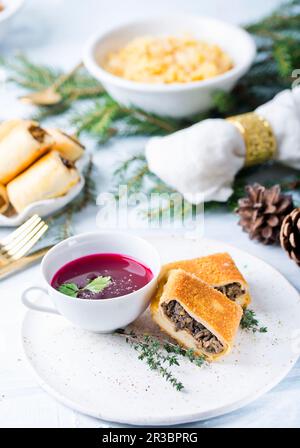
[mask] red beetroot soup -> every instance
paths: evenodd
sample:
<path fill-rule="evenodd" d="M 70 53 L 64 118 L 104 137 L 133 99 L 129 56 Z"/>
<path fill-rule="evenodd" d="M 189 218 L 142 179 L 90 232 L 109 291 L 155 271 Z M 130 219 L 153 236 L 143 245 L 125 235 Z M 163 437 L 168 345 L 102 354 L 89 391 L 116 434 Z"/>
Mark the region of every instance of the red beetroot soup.
<path fill-rule="evenodd" d="M 51 286 L 60 291 L 66 294 L 83 299 L 104 299 L 113 298 L 129 294 L 141 288 L 151 281 L 153 277 L 152 271 L 146 266 L 137 260 L 126 255 L 110 253 L 102 253 L 100 254 L 93 254 L 76 259 L 66 264 L 56 272 L 51 282 Z M 105 287 L 100 291 L 96 291 L 99 284 Z M 96 288 L 88 288 L 91 284 L 96 286 Z M 66 292 L 65 288 L 72 291 L 70 293 Z"/>

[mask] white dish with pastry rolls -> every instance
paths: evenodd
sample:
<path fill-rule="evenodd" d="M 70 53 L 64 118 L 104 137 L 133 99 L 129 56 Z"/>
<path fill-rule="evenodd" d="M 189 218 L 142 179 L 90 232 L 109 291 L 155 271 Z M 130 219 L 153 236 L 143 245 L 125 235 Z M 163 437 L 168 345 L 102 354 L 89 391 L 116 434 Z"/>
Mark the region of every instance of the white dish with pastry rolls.
<path fill-rule="evenodd" d="M 0 124 L 0 226 L 18 226 L 31 216 L 35 214 L 44 217 L 54 213 L 65 206 L 79 194 L 84 185 L 83 171 L 88 162 L 88 157 L 83 147 L 77 139 L 57 129 L 44 129 L 35 121 L 15 119 L 6 121 Z"/>
<path fill-rule="evenodd" d="M 196 320 L 205 324 L 219 339 L 226 352 L 198 368 L 186 358 L 179 357 L 180 365 L 171 367 L 172 372 L 184 385 L 184 390 L 178 391 L 155 371 L 149 369 L 144 361 L 139 360 L 136 351 L 128 344 L 123 336 L 116 334 L 95 334 L 74 327 L 60 316 L 29 311 L 25 318 L 22 331 L 23 345 L 26 356 L 40 385 L 59 401 L 77 411 L 105 420 L 136 425 L 171 425 L 201 420 L 221 415 L 236 410 L 258 398 L 279 383 L 292 368 L 299 356 L 300 301 L 299 294 L 278 271 L 263 261 L 224 243 L 205 239 L 196 240 L 165 236 L 145 237 L 158 251 L 164 264 L 179 260 L 194 259 L 213 254 L 228 252 L 236 264 L 242 277 L 231 263 L 227 255 L 216 256 L 173 267 L 162 294 L 158 291 L 152 300 L 152 314 L 155 320 L 155 303 L 157 298 L 163 303 L 175 298 Z M 198 285 L 195 271 L 214 288 L 218 288 L 255 312 L 260 325 L 268 328 L 266 333 L 248 331 L 235 327 L 240 315 L 237 305 L 209 286 Z M 165 341 L 167 337 L 156 324 L 148 310 L 126 329 L 139 334 L 150 334 Z M 173 334 L 177 340 L 191 347 L 194 342 L 182 339 L 183 330 Z M 185 274 L 190 294 L 186 294 L 180 277 Z M 220 325 L 220 312 L 221 308 L 230 325 Z M 170 329 L 160 322 L 167 333 L 172 334 L 174 326 Z M 226 279 L 230 284 L 227 291 L 222 289 Z M 204 307 L 195 307 L 196 296 Z M 216 276 L 215 268 L 221 259 L 221 267 Z M 218 344 L 214 346 L 215 354 L 221 353 Z M 36 299 L 41 304 L 44 299 L 39 295 Z M 206 301 L 212 298 L 214 307 Z M 163 269 L 161 278 L 166 274 Z M 250 297 L 247 290 L 249 284 Z M 195 298 L 189 301 L 191 295 Z"/>

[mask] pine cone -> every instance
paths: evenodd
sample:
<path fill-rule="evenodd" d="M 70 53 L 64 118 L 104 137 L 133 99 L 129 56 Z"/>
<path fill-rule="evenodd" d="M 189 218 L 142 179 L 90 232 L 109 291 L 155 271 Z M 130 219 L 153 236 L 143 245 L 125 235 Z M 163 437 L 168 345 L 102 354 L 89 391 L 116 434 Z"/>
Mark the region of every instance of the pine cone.
<path fill-rule="evenodd" d="M 283 249 L 286 250 L 290 258 L 293 260 L 300 266 L 300 208 L 296 208 L 289 214 L 285 218 L 282 224 L 280 234 L 280 242 Z"/>
<path fill-rule="evenodd" d="M 266 244 L 271 244 L 278 243 L 281 225 L 285 216 L 294 209 L 292 196 L 281 193 L 280 185 L 276 185 L 269 189 L 257 183 L 246 187 L 246 191 L 248 196 L 239 200 L 237 211 L 240 217 L 239 223 L 245 232 L 249 233 L 250 239 L 254 239 Z"/>

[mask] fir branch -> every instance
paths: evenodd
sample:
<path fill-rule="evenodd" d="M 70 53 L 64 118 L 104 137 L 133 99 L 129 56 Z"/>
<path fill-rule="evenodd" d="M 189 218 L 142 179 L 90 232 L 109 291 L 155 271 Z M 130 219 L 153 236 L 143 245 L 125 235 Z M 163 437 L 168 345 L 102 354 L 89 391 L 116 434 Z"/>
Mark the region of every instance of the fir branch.
<path fill-rule="evenodd" d="M 28 59 L 25 55 L 19 54 L 13 59 L 6 59 L 2 58 L 1 65 L 8 73 L 8 80 L 15 83 L 20 86 L 33 91 L 43 90 L 53 84 L 58 77 L 62 74 L 61 70 L 38 64 L 35 64 Z"/>
<path fill-rule="evenodd" d="M 151 176 L 144 154 L 139 154 L 131 157 L 122 162 L 115 170 L 113 174 L 114 182 L 115 195 L 118 200 L 118 195 L 117 188 L 121 185 L 127 185 L 127 192 L 129 195 L 137 192 L 144 191 L 144 187 L 146 182 L 147 177 Z"/>
<path fill-rule="evenodd" d="M 244 309 L 243 311 L 243 315 L 241 320 L 240 325 L 243 330 L 251 331 L 254 333 L 258 332 L 262 333 L 266 333 L 268 331 L 266 327 L 259 326 L 259 322 L 255 316 L 256 316 L 255 312 L 252 310 L 248 309 Z"/>
<path fill-rule="evenodd" d="M 256 60 L 249 71 L 238 83 L 231 93 L 226 94 L 226 102 L 224 102 L 224 97 L 216 98 L 215 101 L 216 111 L 223 116 L 241 113 L 252 110 L 273 98 L 275 94 L 286 88 L 290 88 L 292 80 L 291 76 L 293 69 L 300 67 L 300 1 L 296 0 L 285 3 L 269 16 L 253 24 L 246 26 L 246 30 L 252 34 L 256 41 L 258 50 Z"/>
<path fill-rule="evenodd" d="M 95 204 L 96 198 L 96 191 L 95 184 L 93 178 L 93 171 L 94 167 L 93 162 L 91 157 L 88 165 L 84 173 L 85 183 L 82 191 L 76 199 L 69 204 L 66 211 L 66 216 L 65 221 L 63 227 L 63 231 L 64 239 L 72 235 L 72 223 L 74 215 L 80 212 L 84 209 L 91 204 Z"/>
<path fill-rule="evenodd" d="M 121 329 L 116 331 L 116 334 L 123 336 L 128 344 L 138 353 L 138 360 L 145 361 L 149 368 L 156 371 L 179 392 L 184 389 L 183 383 L 178 380 L 171 371 L 169 367 L 176 366 L 180 366 L 178 358 L 179 356 L 187 358 L 192 363 L 201 368 L 205 362 L 205 357 L 196 355 L 193 350 L 186 350 L 177 345 L 167 341 L 163 341 L 147 334 L 139 335 L 133 332 L 127 332 Z"/>
<path fill-rule="evenodd" d="M 220 90 L 218 90 L 212 95 L 214 107 L 216 108 L 219 113 L 224 114 L 228 113 L 229 110 L 234 110 L 236 106 L 236 102 L 234 97 L 231 93 Z"/>
<path fill-rule="evenodd" d="M 95 204 L 96 198 L 96 187 L 93 174 L 93 170 L 95 169 L 93 162 L 92 157 L 91 157 L 84 173 L 85 183 L 82 193 L 78 197 L 75 201 L 73 201 L 71 205 L 73 213 L 77 213 L 83 210 L 86 206 L 91 204 Z"/>
<path fill-rule="evenodd" d="M 88 75 L 85 70 L 81 70 L 62 86 L 60 92 L 65 100 L 60 105 L 44 108 L 38 110 L 38 118 L 42 119 L 52 114 L 56 115 L 78 105 L 76 100 L 84 98 L 96 99 L 94 106 L 84 107 L 80 113 L 72 113 L 71 123 L 78 128 L 78 133 L 87 133 L 104 142 L 114 136 L 139 135 L 164 135 L 208 117 L 223 117 L 250 111 L 274 97 L 280 91 L 291 86 L 292 78 L 292 69 L 300 67 L 300 0 L 293 0 L 282 5 L 272 14 L 256 23 L 244 27 L 252 34 L 256 41 L 258 50 L 257 57 L 249 72 L 240 80 L 232 92 L 216 92 L 214 96 L 214 108 L 209 113 L 201 114 L 191 120 L 183 122 L 155 116 L 136 109 L 123 107 L 118 104 L 106 93 L 101 94 L 102 89 L 98 82 Z M 25 88 L 36 91 L 48 87 L 62 74 L 61 70 L 41 65 L 35 64 L 22 55 L 13 60 L 0 62 L 7 70 L 12 81 Z M 128 184 L 131 191 L 145 191 L 148 195 L 152 192 L 171 193 L 175 192 L 150 173 L 145 163 L 136 166 L 137 161 L 132 160 L 123 172 L 123 183 Z M 227 203 L 226 208 L 233 209 L 242 195 L 245 182 L 239 175 L 234 184 L 234 193 Z M 172 208 L 175 215 L 180 209 L 180 200 L 175 205 L 171 202 L 147 211 L 149 215 L 160 218 Z M 223 204 L 210 203 L 205 205 L 207 209 L 224 208 Z M 131 170 L 131 164 L 136 167 Z"/>
<path fill-rule="evenodd" d="M 185 219 L 196 215 L 200 206 L 193 205 L 184 200 L 181 194 L 169 187 L 149 170 L 144 154 L 138 154 L 122 162 L 114 172 L 114 184 L 113 189 L 116 199 L 120 199 L 119 194 L 119 186 L 126 185 L 128 195 L 133 195 L 140 192 L 144 193 L 153 200 L 149 201 L 150 206 L 141 210 L 141 215 L 148 218 L 151 222 L 158 221 L 162 221 L 165 219 Z"/>
<path fill-rule="evenodd" d="M 166 118 L 162 118 L 158 117 L 153 114 L 147 113 L 141 110 L 135 109 L 126 108 L 122 107 L 123 113 L 133 120 L 131 124 L 132 126 L 135 120 L 135 125 L 142 124 L 149 126 L 147 133 L 152 133 L 156 128 L 156 131 L 159 130 L 164 133 L 171 133 L 177 130 L 181 127 L 179 123 L 174 120 Z M 142 132 L 145 134 L 145 131 Z"/>
<path fill-rule="evenodd" d="M 216 92 L 213 97 L 214 107 L 210 114 L 211 117 L 222 117 L 250 111 L 269 100 L 282 90 L 290 87 L 292 70 L 300 66 L 300 1 L 296 0 L 285 4 L 269 17 L 247 27 L 248 31 L 252 33 L 258 44 L 258 54 L 255 62 L 250 70 L 240 81 L 232 92 Z M 233 185 L 234 193 L 225 204 L 213 202 L 205 204 L 206 210 L 218 208 L 232 210 L 236 208 L 239 199 L 243 197 L 249 171 L 243 170 L 237 177 Z M 149 173 L 144 167 L 144 177 L 152 179 L 153 183 L 152 190 L 142 190 L 148 194 L 152 191 L 173 192 L 160 181 Z M 146 183 L 134 174 L 130 178 L 130 166 L 127 165 L 126 171 L 127 175 L 127 183 L 136 191 Z M 149 210 L 148 216 L 158 219 L 170 211 L 170 204 L 166 203 L 163 207 L 159 206 Z M 206 118 L 205 114 L 196 120 Z M 126 183 L 126 175 L 122 183 Z"/>
<path fill-rule="evenodd" d="M 274 44 L 274 51 L 273 49 L 274 58 L 277 63 L 279 72 L 282 77 L 287 77 L 291 75 L 293 69 L 292 62 L 292 58 L 290 52 L 290 48 L 289 44 L 287 40 L 286 41 L 282 40 Z"/>
<path fill-rule="evenodd" d="M 254 24 L 252 24 L 247 27 L 247 30 L 252 33 L 259 34 L 265 30 L 269 32 L 295 30 L 299 29 L 299 23 L 300 5 L 299 0 L 292 0 L 287 2 L 282 3 L 274 12 L 267 17 Z"/>
<path fill-rule="evenodd" d="M 73 220 L 76 214 L 80 212 L 85 209 L 88 205 L 95 204 L 96 200 L 96 189 L 94 179 L 94 172 L 95 168 L 91 157 L 83 175 L 85 179 L 85 184 L 80 194 L 74 200 L 61 210 L 49 218 L 47 222 L 52 230 L 55 229 L 56 235 L 55 242 L 61 241 L 73 235 Z"/>
<path fill-rule="evenodd" d="M 42 122 L 49 118 L 59 116 L 63 114 L 69 110 L 71 106 L 71 103 L 67 100 L 54 105 L 50 106 L 37 107 L 35 110 L 33 114 L 31 114 L 30 119 L 34 120 L 35 121 Z"/>
<path fill-rule="evenodd" d="M 1 59 L 0 64 L 8 74 L 8 80 L 30 91 L 40 91 L 52 86 L 63 73 L 61 70 L 45 65 L 36 64 L 31 61 L 24 55 L 20 54 L 12 60 Z M 38 113 L 48 116 L 57 114 L 68 109 L 72 106 L 74 101 L 79 100 L 99 97 L 103 92 L 103 87 L 92 77 L 82 68 L 75 73 L 58 88 L 57 92 L 61 94 L 62 98 L 61 103 L 57 105 L 40 107 Z"/>
<path fill-rule="evenodd" d="M 164 218 L 184 219 L 188 217 L 195 216 L 202 208 L 201 204 L 197 206 L 191 204 L 183 200 L 182 196 L 159 179 L 155 174 L 150 172 L 144 154 L 137 154 L 121 162 L 114 172 L 114 182 L 113 189 L 116 199 L 118 199 L 118 187 L 121 185 L 126 185 L 128 195 L 141 192 L 145 193 L 149 198 L 152 193 L 162 194 L 162 199 L 158 198 L 157 204 L 154 204 L 142 213 L 146 217 L 153 221 L 163 221 Z M 257 171 L 257 167 L 252 167 L 241 170 L 235 178 L 233 186 L 233 193 L 226 203 L 211 201 L 205 203 L 205 211 L 227 210 L 231 212 L 235 210 L 238 205 L 238 201 L 245 196 L 245 188 L 249 181 L 249 177 Z M 269 188 L 276 184 L 280 185 L 282 191 L 293 193 L 300 192 L 300 176 L 294 175 L 288 175 L 279 182 L 264 182 L 265 186 Z M 265 165 L 260 168 L 265 170 Z M 297 205 L 297 200 L 295 200 L 295 205 Z"/>
<path fill-rule="evenodd" d="M 247 179 L 250 174 L 254 171 L 255 167 L 242 170 L 237 176 L 235 180 L 233 188 L 234 192 L 227 202 L 227 207 L 230 211 L 234 211 L 238 205 L 238 201 L 245 196 L 245 190 L 247 183 L 248 185 Z M 279 182 L 271 181 L 264 182 L 264 186 L 267 188 L 271 188 L 273 186 L 278 184 L 283 192 L 295 193 L 300 192 L 300 176 L 290 176 L 289 174 L 288 178 L 284 178 Z M 296 206 L 297 201 L 295 201 Z"/>
<path fill-rule="evenodd" d="M 199 211 L 203 209 L 202 205 L 196 205 L 192 204 L 185 200 L 181 194 L 175 192 L 173 193 L 167 193 L 167 195 L 163 196 L 162 201 L 159 201 L 157 205 L 152 207 L 144 213 L 151 222 L 159 222 L 163 223 L 166 219 L 168 223 L 170 220 L 181 220 L 182 222 L 197 215 Z"/>
<path fill-rule="evenodd" d="M 96 137 L 101 141 L 105 141 L 115 135 L 124 136 L 141 135 L 166 134 L 177 130 L 180 126 L 173 120 L 161 118 L 155 116 L 136 109 L 128 108 L 120 105 L 105 93 L 101 99 L 91 106 L 78 113 L 74 113 L 71 118 L 71 122 L 78 130 L 78 134 L 85 133 L 90 134 Z"/>
<path fill-rule="evenodd" d="M 83 108 L 82 112 L 75 112 L 71 115 L 70 122 L 78 128 L 78 134 L 83 133 L 91 134 L 102 142 L 117 134 L 121 136 L 130 135 L 143 135 L 166 134 L 178 129 L 184 125 L 172 119 L 158 117 L 140 110 L 121 106 L 103 91 L 103 87 L 83 69 L 79 69 L 73 76 L 60 86 L 57 90 L 62 96 L 62 101 L 57 105 L 38 107 L 34 117 L 40 120 L 63 113 L 72 108 L 76 100 L 92 99 L 96 100 L 94 105 Z M 10 81 L 31 91 L 40 91 L 52 86 L 59 76 L 63 74 L 61 70 L 44 65 L 35 64 L 23 55 L 18 55 L 12 60 L 1 60 L 0 64 L 5 68 L 8 73 Z"/>
<path fill-rule="evenodd" d="M 292 80 L 292 69 L 300 67 L 300 0 L 294 0 L 284 4 L 269 16 L 255 23 L 245 27 L 254 37 L 257 43 L 258 51 L 256 60 L 249 72 L 240 80 L 232 92 L 226 93 L 217 92 L 214 96 L 214 109 L 209 112 L 211 117 L 237 114 L 252 110 L 270 99 L 277 93 L 286 88 L 290 87 Z M 139 110 L 119 106 L 106 94 L 101 95 L 102 91 L 100 84 L 82 69 L 58 89 L 63 97 L 63 107 L 56 106 L 43 108 L 41 117 L 56 115 L 65 111 L 77 104 L 76 100 L 85 98 L 96 99 L 103 96 L 103 101 L 97 102 L 92 108 L 87 108 L 82 112 L 73 116 L 71 121 L 79 127 L 79 132 L 85 132 L 92 135 L 102 141 L 114 136 L 166 134 L 182 128 L 194 122 L 207 118 L 208 114 L 202 114 L 185 122 L 158 117 Z M 10 79 L 19 85 L 30 90 L 37 91 L 48 87 L 62 74 L 61 70 L 46 66 L 35 64 L 21 54 L 16 59 L 2 62 L 10 75 Z"/>
<path fill-rule="evenodd" d="M 178 193 L 173 189 L 168 186 L 149 170 L 145 156 L 141 153 L 133 156 L 121 162 L 114 172 L 113 176 L 114 180 L 113 191 L 118 200 L 118 187 L 121 185 L 126 185 L 128 195 L 140 192 L 144 193 L 149 197 L 155 193 L 162 196 L 157 198 L 157 204 L 153 204 L 149 201 L 152 206 L 145 210 L 143 214 L 152 221 L 162 221 L 166 218 L 183 219 L 194 216 L 203 209 L 201 204 L 197 206 L 189 203 Z M 215 202 L 213 201 L 205 204 L 205 210 L 227 209 L 229 211 L 235 210 L 238 200 L 244 196 L 247 183 L 247 177 L 255 168 L 248 168 L 240 172 L 236 177 L 233 188 L 234 192 L 226 203 Z M 287 183 L 292 186 L 292 182 Z"/>

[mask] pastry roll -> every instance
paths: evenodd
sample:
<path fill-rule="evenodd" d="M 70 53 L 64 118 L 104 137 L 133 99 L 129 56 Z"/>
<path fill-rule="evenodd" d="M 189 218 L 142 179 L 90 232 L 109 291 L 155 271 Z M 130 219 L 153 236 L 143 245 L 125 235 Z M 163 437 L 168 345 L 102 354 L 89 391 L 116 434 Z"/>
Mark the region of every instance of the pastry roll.
<path fill-rule="evenodd" d="M 0 183 L 6 184 L 27 168 L 47 151 L 48 151 L 53 143 L 53 139 L 48 133 L 38 126 L 36 122 L 22 121 L 11 127 L 7 134 L 4 130 L 4 136 L 0 141 Z"/>
<path fill-rule="evenodd" d="M 0 140 L 1 140 L 10 133 L 13 128 L 17 125 L 21 123 L 23 121 L 20 119 L 14 119 L 10 120 L 7 120 L 1 123 L 0 126 Z"/>
<path fill-rule="evenodd" d="M 47 129 L 47 132 L 52 136 L 54 140 L 54 144 L 53 149 L 59 152 L 62 156 L 64 158 L 71 161 L 75 161 L 79 159 L 83 155 L 84 151 L 84 146 L 74 137 L 72 137 L 58 129 Z"/>
<path fill-rule="evenodd" d="M 207 360 L 212 361 L 229 353 L 232 348 L 242 315 L 242 308 L 193 274 L 188 273 L 180 269 L 170 270 L 161 297 L 156 296 L 151 304 L 151 311 L 154 321 L 169 335 L 186 348 L 194 350 L 196 354 L 205 356 Z"/>
<path fill-rule="evenodd" d="M 65 195 L 73 186 L 79 182 L 80 178 L 79 174 L 75 167 L 69 162 L 63 159 L 58 152 L 52 151 L 39 160 L 22 174 L 21 174 L 7 185 L 7 190 L 10 202 L 19 214 L 25 207 L 34 202 L 59 197 Z"/>
<path fill-rule="evenodd" d="M 163 287 L 166 281 L 166 276 L 170 270 L 180 268 L 188 272 L 196 275 L 205 282 L 221 292 L 231 300 L 237 303 L 243 307 L 247 307 L 251 301 L 248 284 L 228 253 L 218 253 L 207 256 L 188 260 L 176 261 L 163 266 L 160 276 L 158 286 L 158 294 L 160 295 Z"/>
<path fill-rule="evenodd" d="M 2 214 L 8 209 L 9 205 L 9 201 L 6 189 L 4 186 L 0 184 L 0 214 Z"/>

